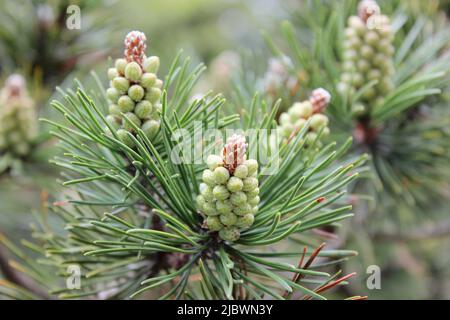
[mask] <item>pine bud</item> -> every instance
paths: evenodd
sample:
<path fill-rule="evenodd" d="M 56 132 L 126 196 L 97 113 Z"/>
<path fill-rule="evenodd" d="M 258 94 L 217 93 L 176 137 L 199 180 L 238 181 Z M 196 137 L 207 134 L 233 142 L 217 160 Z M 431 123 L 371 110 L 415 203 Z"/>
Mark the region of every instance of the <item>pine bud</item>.
<path fill-rule="evenodd" d="M 222 214 L 219 216 L 220 220 L 221 223 L 226 226 L 230 226 L 234 225 L 237 221 L 237 217 L 235 214 L 231 213 L 226 213 L 228 214 Z"/>
<path fill-rule="evenodd" d="M 109 107 L 108 111 L 110 115 L 120 116 L 121 114 L 121 110 L 118 105 L 114 104 L 110 104 L 112 105 L 109 105 Z"/>
<path fill-rule="evenodd" d="M 124 59 L 117 59 L 115 62 L 115 67 L 119 74 L 124 75 L 125 73 L 125 69 L 127 65 L 127 61 Z"/>
<path fill-rule="evenodd" d="M 145 94 L 145 99 L 151 102 L 152 104 L 158 102 L 160 99 L 162 94 L 160 89 L 153 87 L 148 90 L 146 96 Z"/>
<path fill-rule="evenodd" d="M 328 105 L 331 99 L 331 96 L 329 92 L 322 88 L 318 88 L 314 90 L 313 91 L 309 99 L 310 102 L 312 106 L 312 109 L 313 113 L 322 113 L 327 105 Z"/>
<path fill-rule="evenodd" d="M 150 140 L 154 138 L 157 134 L 159 130 L 160 126 L 160 124 L 158 121 L 154 120 L 147 120 L 142 126 L 141 128 L 145 134 Z"/>
<path fill-rule="evenodd" d="M 234 192 L 241 191 L 243 187 L 243 181 L 239 178 L 235 176 L 233 176 L 228 180 L 227 187 L 230 192 Z"/>
<path fill-rule="evenodd" d="M 120 125 L 120 124 L 116 116 L 111 115 L 107 115 L 109 116 L 106 116 L 106 120 L 111 126 L 114 130 L 115 130 L 119 129 Z"/>
<path fill-rule="evenodd" d="M 208 217 L 206 220 L 206 224 L 209 230 L 214 231 L 218 231 L 222 229 L 223 227 L 223 226 L 220 219 L 216 216 L 208 216 Z"/>
<path fill-rule="evenodd" d="M 157 79 L 156 75 L 152 73 L 144 73 L 141 78 L 140 80 L 140 84 L 145 88 L 148 90 L 154 85 Z"/>
<path fill-rule="evenodd" d="M 247 197 L 249 198 L 253 198 L 259 195 L 259 188 L 256 188 L 252 190 L 246 192 Z"/>
<path fill-rule="evenodd" d="M 210 186 L 215 186 L 215 181 L 213 172 L 210 170 L 205 170 L 202 175 L 202 178 L 203 182 Z"/>
<path fill-rule="evenodd" d="M 230 201 L 233 205 L 238 206 L 242 205 L 247 202 L 247 197 L 245 193 L 241 191 L 239 191 L 231 194 L 230 199 Z"/>
<path fill-rule="evenodd" d="M 125 114 L 126 119 L 123 119 L 122 124 L 124 129 L 130 131 L 130 132 L 134 132 L 134 128 L 133 127 L 129 122 L 135 123 L 134 124 L 138 127 L 142 126 L 141 125 L 141 121 L 134 113 L 130 112 L 129 112 Z M 130 121 L 126 121 L 127 118 Z"/>
<path fill-rule="evenodd" d="M 240 235 L 239 229 L 235 227 L 225 227 L 219 231 L 219 235 L 223 240 L 228 241 L 235 241 L 239 239 Z"/>
<path fill-rule="evenodd" d="M 128 63 L 125 69 L 125 77 L 130 81 L 134 82 L 138 82 L 140 79 L 142 75 L 142 70 L 140 66 L 137 62 L 132 62 Z"/>
<path fill-rule="evenodd" d="M 243 191 L 251 191 L 258 187 L 258 179 L 257 179 L 253 177 L 248 177 L 243 180 Z"/>
<path fill-rule="evenodd" d="M 246 229 L 250 228 L 253 224 L 255 219 L 253 214 L 250 213 L 245 215 L 241 217 L 238 217 L 237 221 L 235 224 L 235 226 L 241 229 Z"/>
<path fill-rule="evenodd" d="M 119 73 L 117 69 L 115 68 L 109 68 L 107 74 L 108 72 L 108 78 L 109 80 L 113 80 L 115 77 L 119 76 Z"/>
<path fill-rule="evenodd" d="M 124 113 L 126 113 L 134 110 L 135 104 L 133 100 L 128 96 L 126 95 L 124 95 L 120 97 L 118 101 L 118 107 L 119 107 L 121 112 Z"/>
<path fill-rule="evenodd" d="M 233 174 L 237 166 L 244 163 L 246 158 L 246 151 L 247 145 L 245 141 L 245 137 L 235 134 L 229 138 L 224 146 L 222 153 L 223 153 L 223 158 L 224 166 Z"/>
<path fill-rule="evenodd" d="M 134 143 L 132 139 L 129 135 L 128 131 L 127 131 L 123 129 L 118 129 L 116 133 L 121 141 L 122 142 L 129 147 L 132 148 L 134 147 Z"/>
<path fill-rule="evenodd" d="M 135 111 L 134 111 L 137 116 L 141 119 L 149 119 L 153 111 L 152 105 L 149 101 L 145 100 L 143 100 L 136 104 Z"/>
<path fill-rule="evenodd" d="M 196 204 L 197 208 L 199 208 L 201 210 L 206 202 L 205 198 L 201 195 L 198 195 L 196 198 Z"/>
<path fill-rule="evenodd" d="M 328 124 L 328 118 L 326 115 L 322 114 L 314 114 L 311 118 L 310 122 L 310 126 L 313 130 L 318 131 L 322 128 L 327 126 Z"/>
<path fill-rule="evenodd" d="M 248 174 L 249 176 L 253 176 L 257 172 L 258 168 L 258 163 L 257 161 L 253 159 L 250 159 L 245 161 L 245 164 L 248 170 Z"/>
<path fill-rule="evenodd" d="M 115 77 L 112 82 L 113 87 L 121 93 L 126 93 L 128 90 L 130 86 L 130 84 L 128 80 L 126 78 L 119 76 L 120 77 Z"/>
<path fill-rule="evenodd" d="M 135 62 L 142 66 L 145 58 L 146 42 L 146 37 L 143 32 L 135 31 L 130 31 L 125 38 L 124 43 L 125 47 L 124 54 L 125 57 L 128 62 Z"/>
<path fill-rule="evenodd" d="M 228 190 L 225 186 L 221 185 L 216 185 L 213 189 L 213 194 L 216 200 L 226 200 L 229 196 L 230 194 Z"/>
<path fill-rule="evenodd" d="M 204 184 L 200 184 L 200 190 L 201 194 L 207 202 L 208 201 L 212 201 L 214 197 L 212 192 L 212 188 L 209 186 L 203 183 Z"/>
<path fill-rule="evenodd" d="M 238 178 L 243 179 L 247 177 L 249 173 L 249 170 L 246 164 L 247 164 L 247 162 L 243 165 L 238 165 L 235 170 L 234 172 L 234 176 Z M 249 161 L 253 161 L 257 162 L 254 160 L 246 160 Z M 257 163 L 256 164 L 257 166 Z"/>
<path fill-rule="evenodd" d="M 209 155 L 206 161 L 208 166 L 210 170 L 214 170 L 218 167 L 223 164 L 223 161 L 221 157 L 216 155 Z"/>
<path fill-rule="evenodd" d="M 106 94 L 109 100 L 113 103 L 117 103 L 117 102 L 119 98 L 120 94 L 118 90 L 112 87 L 107 89 Z"/>
<path fill-rule="evenodd" d="M 248 203 L 253 207 L 259 204 L 260 200 L 260 197 L 258 196 L 254 196 L 256 197 L 248 198 Z"/>
<path fill-rule="evenodd" d="M 156 56 L 151 56 L 144 60 L 143 67 L 145 71 L 145 72 L 152 73 L 156 74 L 159 68 L 160 62 L 158 57 Z"/>
<path fill-rule="evenodd" d="M 241 216 L 252 212 L 252 206 L 248 203 L 243 203 L 243 204 L 234 208 L 233 211 L 236 215 Z"/>
<path fill-rule="evenodd" d="M 221 214 L 226 214 L 231 213 L 233 209 L 233 205 L 231 204 L 230 200 L 218 200 L 220 201 L 216 201 L 216 210 Z"/>
<path fill-rule="evenodd" d="M 216 210 L 215 205 L 213 202 L 207 201 L 209 202 L 205 202 L 205 203 L 203 206 L 202 211 L 208 216 L 218 216 L 219 214 L 220 213 Z"/>
<path fill-rule="evenodd" d="M 139 85 L 132 85 L 128 90 L 128 96 L 132 99 L 137 102 L 141 101 L 144 96 L 145 93 L 143 88 Z"/>
<path fill-rule="evenodd" d="M 226 184 L 230 176 L 229 172 L 226 168 L 222 167 L 217 167 L 214 171 L 214 179 L 217 184 Z"/>

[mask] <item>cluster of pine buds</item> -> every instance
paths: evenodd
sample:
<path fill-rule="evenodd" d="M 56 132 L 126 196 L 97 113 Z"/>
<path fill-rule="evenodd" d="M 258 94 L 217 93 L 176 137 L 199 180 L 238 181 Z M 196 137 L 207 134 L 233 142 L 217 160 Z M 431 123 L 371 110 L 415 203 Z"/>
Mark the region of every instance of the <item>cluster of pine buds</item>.
<path fill-rule="evenodd" d="M 246 160 L 246 153 L 247 145 L 243 136 L 237 135 L 233 135 L 227 141 L 223 149 L 222 155 L 210 155 L 207 160 L 208 169 L 205 169 L 202 176 L 203 183 L 200 184 L 200 195 L 197 196 L 197 207 L 201 214 L 206 217 L 204 223 L 204 227 L 214 232 L 219 232 L 219 237 L 224 240 L 229 241 L 235 241 L 239 239 L 240 235 L 240 231 L 250 228 L 254 221 L 254 216 L 258 210 L 258 205 L 260 201 L 259 194 L 259 184 L 257 176 L 258 168 L 258 164 L 256 160 L 250 159 Z"/>
<path fill-rule="evenodd" d="M 323 113 L 331 98 L 329 92 L 322 88 L 319 88 L 314 90 L 308 100 L 301 102 L 296 102 L 289 108 L 287 112 L 281 114 L 279 120 L 280 123 L 279 130 L 284 141 L 288 141 L 294 138 L 297 133 L 302 130 L 309 120 L 310 121 L 309 130 L 306 136 L 306 144 L 311 145 L 317 138 L 319 133 L 322 132 L 322 137 L 328 135 L 330 131 L 328 127 L 328 117 Z M 320 145 L 320 141 L 316 142 Z"/>
<path fill-rule="evenodd" d="M 270 58 L 268 62 L 268 68 L 264 76 L 263 80 L 264 90 L 270 95 L 274 96 L 278 96 L 280 91 L 285 90 L 286 86 L 292 94 L 296 90 L 298 83 L 298 79 L 289 73 L 289 68 L 293 68 L 291 60 L 287 56 L 283 56 L 280 58 Z"/>
<path fill-rule="evenodd" d="M 7 79 L 4 87 L 0 92 L 0 153 L 10 153 L 18 157 L 26 156 L 29 152 L 37 136 L 37 117 L 34 102 L 28 95 L 24 78 L 20 75 L 14 74 Z"/>
<path fill-rule="evenodd" d="M 160 125 L 161 104 L 160 102 L 163 82 L 156 75 L 160 62 L 157 56 L 145 57 L 146 43 L 146 38 L 144 33 L 137 31 L 132 31 L 126 37 L 124 42 L 125 46 L 124 57 L 116 60 L 115 67 L 108 69 L 108 77 L 110 80 L 110 88 L 107 89 L 107 95 L 109 102 L 109 115 L 106 117 L 108 122 L 116 132 L 121 141 L 131 148 L 135 145 L 127 132 L 135 133 L 134 127 L 128 122 L 133 123 L 143 131 L 149 139 L 154 138 L 159 131 Z"/>
<path fill-rule="evenodd" d="M 364 0 L 360 2 L 358 9 L 358 16 L 351 16 L 348 20 L 348 25 L 345 31 L 344 55 L 343 70 L 338 88 L 341 93 L 351 96 L 368 83 L 374 80 L 378 81 L 376 85 L 370 88 L 363 93 L 359 103 L 354 108 L 353 113 L 358 116 L 366 114 L 369 110 L 368 108 L 381 102 L 384 98 L 393 88 L 392 78 L 394 71 L 393 59 L 394 49 L 392 44 L 393 38 L 393 32 L 391 27 L 389 18 L 387 16 L 380 14 L 380 9 L 374 0 Z"/>

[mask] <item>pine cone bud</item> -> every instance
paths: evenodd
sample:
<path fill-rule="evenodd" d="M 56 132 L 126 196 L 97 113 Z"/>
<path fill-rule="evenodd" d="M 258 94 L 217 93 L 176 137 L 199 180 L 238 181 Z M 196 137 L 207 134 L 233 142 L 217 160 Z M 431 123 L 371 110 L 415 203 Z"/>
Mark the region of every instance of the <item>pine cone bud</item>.
<path fill-rule="evenodd" d="M 380 9 L 374 0 L 364 0 L 360 2 L 358 9 L 358 16 L 351 16 L 348 21 L 348 26 L 345 32 L 343 71 L 338 88 L 341 93 L 349 96 L 353 95 L 360 89 L 370 81 L 377 80 L 377 84 L 362 94 L 358 106 L 353 106 L 354 111 L 353 116 L 362 116 L 368 112 L 372 106 L 382 101 L 385 96 L 393 89 L 392 76 L 394 72 L 393 55 L 395 50 L 392 44 L 393 38 L 393 34 L 388 17 L 380 14 Z"/>
<path fill-rule="evenodd" d="M 146 58 L 145 54 L 146 46 L 146 37 L 142 32 L 136 31 L 132 31 L 126 36 L 125 41 L 124 59 L 120 58 L 115 61 L 115 68 L 108 68 L 108 78 L 111 80 L 110 87 L 107 91 L 107 96 L 110 103 L 109 110 L 109 114 L 115 117 L 121 125 L 117 133 L 122 141 L 130 147 L 134 147 L 131 140 L 126 131 L 137 134 L 131 125 L 123 119 L 123 113 L 136 125 L 141 128 L 144 133 L 149 139 L 153 139 L 157 134 L 160 128 L 160 116 L 162 109 L 160 101 L 161 97 L 162 80 L 157 78 L 156 73 L 159 67 L 159 58 L 154 56 Z M 107 116 L 107 120 L 110 124 L 113 118 Z"/>
<path fill-rule="evenodd" d="M 313 113 L 322 113 L 331 100 L 331 96 L 329 92 L 323 88 L 319 88 L 314 90 L 313 91 L 309 99 L 312 105 L 313 111 Z"/>
<path fill-rule="evenodd" d="M 358 5 L 358 15 L 361 19 L 362 21 L 366 23 L 369 18 L 374 15 L 380 13 L 380 8 L 375 0 L 362 0 Z"/>
<path fill-rule="evenodd" d="M 260 201 L 257 174 L 258 164 L 254 159 L 245 160 L 246 147 L 245 138 L 234 134 L 227 142 L 223 148 L 222 157 L 215 155 L 210 155 L 207 159 L 208 168 L 203 171 L 202 177 L 203 183 L 200 184 L 200 194 L 196 199 L 197 207 L 200 213 L 207 217 L 202 226 L 212 231 L 219 231 L 219 237 L 226 241 L 235 241 L 239 239 L 240 235 L 240 231 L 251 227 L 254 221 L 254 215 L 258 210 L 258 205 Z"/>
<path fill-rule="evenodd" d="M 308 101 L 298 102 L 294 103 L 290 109 L 286 112 L 281 114 L 279 120 L 280 125 L 279 125 L 278 130 L 283 138 L 284 143 L 287 143 L 293 139 L 297 133 L 301 131 L 307 123 L 309 119 L 310 121 L 309 131 L 306 136 L 306 146 L 310 145 L 315 142 L 318 133 L 321 132 L 323 137 L 325 132 L 329 132 L 328 126 L 328 119 L 326 115 L 322 114 L 331 99 L 329 92 L 322 88 L 318 88 L 313 91 Z M 317 145 L 321 147 L 321 141 L 317 141 Z"/>
<path fill-rule="evenodd" d="M 125 38 L 124 43 L 125 47 L 124 54 L 125 58 L 128 62 L 132 62 L 132 61 L 136 62 L 140 65 L 142 65 L 145 58 L 145 52 L 147 47 L 146 43 L 147 39 L 144 33 L 139 31 L 130 31 Z"/>
<path fill-rule="evenodd" d="M 0 90 L 0 154 L 8 152 L 17 157 L 23 157 L 28 155 L 37 136 L 37 117 L 34 103 L 29 97 L 26 88 L 25 80 L 21 75 L 13 74 L 6 79 L 5 87 Z"/>

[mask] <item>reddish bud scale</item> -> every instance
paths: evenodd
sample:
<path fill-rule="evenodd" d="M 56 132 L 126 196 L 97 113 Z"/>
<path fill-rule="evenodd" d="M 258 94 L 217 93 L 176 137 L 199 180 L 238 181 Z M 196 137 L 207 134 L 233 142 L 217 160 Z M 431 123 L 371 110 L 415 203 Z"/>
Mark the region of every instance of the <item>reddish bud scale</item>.
<path fill-rule="evenodd" d="M 147 47 L 146 42 L 146 37 L 144 33 L 137 31 L 131 31 L 126 37 L 124 42 L 125 46 L 124 55 L 128 63 L 134 61 L 142 66 L 142 64 L 145 58 L 145 52 Z"/>
<path fill-rule="evenodd" d="M 368 19 L 372 16 L 378 14 L 380 14 L 380 8 L 376 2 L 375 0 L 363 0 L 359 3 L 358 8 L 358 15 L 364 23 L 367 23 Z"/>
<path fill-rule="evenodd" d="M 331 96 L 329 92 L 326 90 L 322 88 L 318 88 L 313 91 L 309 99 L 313 107 L 313 113 L 322 113 L 331 100 Z"/>

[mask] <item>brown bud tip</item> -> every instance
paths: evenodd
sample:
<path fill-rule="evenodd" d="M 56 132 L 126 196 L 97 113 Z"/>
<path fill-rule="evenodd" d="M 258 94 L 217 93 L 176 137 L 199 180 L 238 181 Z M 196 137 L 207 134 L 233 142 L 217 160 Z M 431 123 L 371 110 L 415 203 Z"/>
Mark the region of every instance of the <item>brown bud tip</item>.
<path fill-rule="evenodd" d="M 224 146 L 223 151 L 223 158 L 224 166 L 232 173 L 237 166 L 244 163 L 246 159 L 246 155 L 247 145 L 244 136 L 235 134 L 229 138 Z"/>
<path fill-rule="evenodd" d="M 145 57 L 145 52 L 147 47 L 146 43 L 147 39 L 144 33 L 139 31 L 130 31 L 125 38 L 124 42 L 125 48 L 124 53 L 125 59 L 129 62 L 134 61 L 142 65 Z"/>
<path fill-rule="evenodd" d="M 366 23 L 369 18 L 373 15 L 380 14 L 380 8 L 375 0 L 361 0 L 358 6 L 358 16 Z"/>
<path fill-rule="evenodd" d="M 323 111 L 329 103 L 331 99 L 331 97 L 330 93 L 326 90 L 322 88 L 318 88 L 314 90 L 313 91 L 309 99 L 313 107 L 313 113 L 319 113 L 323 112 Z"/>
<path fill-rule="evenodd" d="M 5 83 L 5 87 L 9 94 L 9 96 L 18 96 L 22 94 L 25 90 L 25 80 L 23 76 L 18 74 L 11 74 L 7 79 Z"/>

